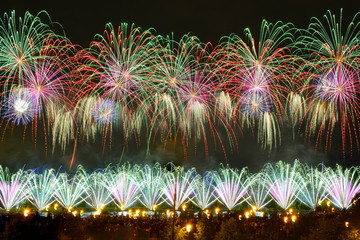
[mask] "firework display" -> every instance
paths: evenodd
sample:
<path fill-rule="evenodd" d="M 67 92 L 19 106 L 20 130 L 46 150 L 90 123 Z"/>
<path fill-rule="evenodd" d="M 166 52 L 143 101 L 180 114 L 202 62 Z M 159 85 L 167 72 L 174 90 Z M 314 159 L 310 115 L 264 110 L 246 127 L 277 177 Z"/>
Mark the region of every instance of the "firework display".
<path fill-rule="evenodd" d="M 17 17 L 14 11 L 0 19 L 0 28 L 1 128 L 4 133 L 9 129 L 20 128 L 26 133 L 30 131 L 33 140 L 43 136 L 47 147 L 50 137 L 53 150 L 58 146 L 64 151 L 70 146 L 74 156 L 77 146 L 90 141 L 101 141 L 104 149 L 113 145 L 127 145 L 130 139 L 138 145 L 145 144 L 148 150 L 152 144 L 161 142 L 165 148 L 168 142 L 181 144 L 185 151 L 200 145 L 208 153 L 210 145 L 219 146 L 225 152 L 227 148 L 236 149 L 241 140 L 238 133 L 248 129 L 257 139 L 263 149 L 270 151 L 281 144 L 282 130 L 292 129 L 294 139 L 299 132 L 308 141 L 315 141 L 315 149 L 322 145 L 326 151 L 330 149 L 335 135 L 340 140 L 344 155 L 359 149 L 360 85 L 360 35 L 358 13 L 344 29 L 340 12 L 340 19 L 328 11 L 324 17 L 324 21 L 312 17 L 308 29 L 299 29 L 289 23 L 277 22 L 273 24 L 263 20 L 258 40 L 248 28 L 243 38 L 235 34 L 224 36 L 216 46 L 201 42 L 196 36 L 186 35 L 177 41 L 173 37 L 156 35 L 153 29 L 146 30 L 124 23 L 117 27 L 109 23 L 102 35 L 96 35 L 90 46 L 85 48 L 71 43 L 63 33 L 59 34 L 54 31 L 50 17 L 44 11 L 34 16 L 27 12 L 24 17 Z M 154 195 L 157 189 L 148 189 L 141 193 L 147 206 L 158 202 Z M 198 193 L 197 203 L 204 207 L 213 200 L 202 198 L 214 190 L 205 188 Z M 132 203 L 131 199 L 121 200 L 121 189 L 111 189 L 113 196 L 119 199 L 119 204 Z M 252 198 L 266 193 L 259 184 L 251 194 Z M 304 196 L 304 203 L 313 205 L 312 201 L 322 196 Z M 215 176 L 214 182 L 223 181 L 228 172 Z M 222 199 L 231 207 L 237 204 L 237 199 Z M 271 189 L 270 194 L 283 201 L 276 191 Z M 292 183 L 278 182 L 279 186 L 283 184 L 297 188 Z M 220 186 L 215 186 L 215 192 L 226 191 Z M 134 195 L 138 190 L 131 187 L 133 183 L 127 182 Z M 318 181 L 315 171 L 309 178 Z M 284 208 L 292 202 L 283 202 Z M 118 173 L 108 173 L 116 177 Z M 171 178 L 164 176 L 171 183 Z M 270 180 L 274 180 L 270 173 Z"/>
<path fill-rule="evenodd" d="M 222 206 L 223 210 L 231 211 L 247 206 L 261 210 L 278 206 L 281 209 L 287 210 L 291 207 L 298 206 L 312 211 L 323 203 L 328 201 L 338 209 L 347 209 L 352 206 L 356 197 L 360 192 L 360 167 L 354 167 L 345 169 L 338 165 L 334 169 L 323 165 L 312 167 L 296 160 L 293 164 L 278 162 L 272 165 L 267 163 L 260 172 L 252 174 L 245 168 L 240 170 L 222 166 L 217 171 L 208 171 L 201 174 L 194 168 L 186 170 L 182 167 L 174 167 L 170 169 L 159 165 L 134 165 L 126 164 L 99 169 L 90 173 L 79 165 L 75 174 L 69 174 L 65 172 L 58 173 L 53 169 L 48 169 L 41 172 L 34 170 L 20 170 L 13 174 L 7 169 L 0 168 L 0 208 L 9 210 L 23 204 L 27 201 L 37 209 L 42 211 L 56 200 L 65 210 L 81 204 L 89 209 L 98 211 L 113 203 L 118 211 L 128 210 L 132 207 L 141 207 L 152 211 L 172 207 L 175 203 L 175 209 L 179 210 L 185 204 L 192 204 L 196 208 L 204 211 L 213 206 Z"/>

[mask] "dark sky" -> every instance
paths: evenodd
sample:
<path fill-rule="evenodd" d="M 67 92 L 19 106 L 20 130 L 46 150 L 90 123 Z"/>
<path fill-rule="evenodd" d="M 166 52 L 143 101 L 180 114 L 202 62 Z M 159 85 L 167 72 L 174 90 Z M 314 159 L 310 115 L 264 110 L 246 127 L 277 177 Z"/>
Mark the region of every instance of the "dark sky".
<path fill-rule="evenodd" d="M 134 23 L 143 29 L 154 28 L 158 34 L 167 35 L 173 32 L 178 39 L 184 34 L 189 32 L 197 36 L 204 42 L 211 42 L 216 45 L 220 37 L 232 33 L 242 34 L 245 27 L 249 27 L 255 35 L 258 31 L 263 18 L 271 22 L 279 20 L 293 23 L 300 28 L 305 28 L 308 24 L 311 17 L 321 18 L 328 10 L 338 14 L 343 7 L 343 16 L 345 24 L 359 9 L 360 4 L 356 0 L 350 1 L 318 1 L 314 0 L 296 1 L 289 0 L 283 1 L 262 0 L 258 1 L 222 0 L 215 1 L 211 0 L 184 0 L 180 1 L 164 0 L 157 1 L 145 0 L 137 1 L 133 0 L 112 2 L 106 1 L 89 1 L 83 3 L 75 1 L 47 1 L 41 4 L 31 1 L 21 4 L 16 1 L 1 3 L 1 14 L 15 9 L 18 16 L 23 16 L 25 11 L 29 11 L 34 15 L 41 10 L 46 10 L 54 21 L 60 23 L 69 39 L 85 48 L 93 38 L 96 33 L 102 33 L 106 23 L 111 22 L 116 26 L 123 22 Z M 90 168 L 103 167 L 110 162 L 115 163 L 128 160 L 132 162 L 152 162 L 159 161 L 164 163 L 172 160 L 187 167 L 194 166 L 198 168 L 217 168 L 219 163 L 226 163 L 222 149 L 214 150 L 210 145 L 209 157 L 205 156 L 203 148 L 199 145 L 195 155 L 192 151 L 187 158 L 183 157 L 181 146 L 171 146 L 164 152 L 162 146 L 154 144 L 151 157 L 146 156 L 144 148 L 125 150 L 122 141 L 114 141 L 113 148 L 102 153 L 102 144 L 85 144 L 77 148 L 75 164 L 81 163 Z M 255 138 L 246 133 L 239 142 L 239 151 L 234 153 L 226 146 L 228 161 L 231 165 L 237 167 L 248 166 L 255 171 L 259 170 L 265 162 L 282 160 L 290 162 L 297 158 L 303 161 L 313 164 L 324 162 L 328 164 L 339 162 L 347 165 L 358 164 L 356 160 L 358 156 L 346 157 L 346 161 L 342 159 L 342 152 L 334 149 L 326 154 L 322 150 L 315 152 L 313 143 L 306 144 L 300 136 L 296 141 L 291 141 L 290 133 L 285 133 L 281 147 L 271 153 L 261 150 Z M 21 132 L 12 136 L 7 132 L 4 139 L 0 144 L 0 164 L 16 168 L 25 164 L 29 167 L 48 166 L 57 167 L 61 165 L 68 167 L 72 152 L 71 148 L 64 154 L 56 150 L 54 155 L 51 154 L 51 146 L 46 158 L 44 148 L 44 141 L 39 137 L 35 150 L 32 137 L 27 137 L 22 145 Z"/>
<path fill-rule="evenodd" d="M 352 18 L 359 9 L 359 2 L 355 0 L 350 1 L 326 0 L 319 1 L 315 0 L 305 0 L 301 1 L 283 0 L 279 1 L 269 0 L 248 1 L 236 0 L 153 0 L 101 1 L 85 1 L 47 1 L 40 3 L 29 1 L 22 3 L 11 1 L 2 2 L 0 9 L 5 12 L 15 9 L 20 17 L 26 10 L 34 14 L 42 10 L 46 10 L 55 22 L 59 22 L 63 27 L 68 37 L 75 43 L 87 46 L 96 33 L 102 33 L 107 22 L 112 22 L 115 26 L 123 22 L 134 23 L 143 29 L 152 28 L 156 29 L 159 34 L 165 35 L 174 32 L 179 37 L 189 32 L 197 36 L 204 42 L 210 41 L 215 45 L 220 37 L 232 33 L 242 34 L 245 27 L 249 27 L 254 32 L 258 32 L 262 18 L 274 23 L 279 20 L 293 23 L 298 27 L 306 27 L 311 17 L 316 17 L 320 18 L 325 14 L 326 10 L 330 10 L 334 13 L 339 13 L 340 8 L 344 8 L 344 19 Z"/>

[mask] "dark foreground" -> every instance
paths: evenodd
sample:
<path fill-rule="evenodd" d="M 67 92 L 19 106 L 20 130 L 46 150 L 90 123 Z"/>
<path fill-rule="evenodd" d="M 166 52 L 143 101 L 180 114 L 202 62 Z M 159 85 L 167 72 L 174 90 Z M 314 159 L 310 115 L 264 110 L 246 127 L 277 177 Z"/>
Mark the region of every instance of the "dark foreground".
<path fill-rule="evenodd" d="M 293 222 L 289 214 L 273 212 L 271 216 L 262 218 L 251 216 L 247 219 L 243 212 L 235 212 L 210 216 L 203 215 L 194 219 L 192 212 L 182 212 L 175 222 L 175 239 L 214 239 L 218 240 L 227 239 L 297 239 L 301 240 L 310 239 L 360 239 L 360 206 L 355 206 L 349 211 L 334 211 L 326 210 L 303 214 L 295 214 L 296 217 Z M 94 240 L 129 239 L 171 239 L 172 227 L 172 220 L 162 216 L 132 218 L 121 216 L 113 216 L 105 213 L 99 216 L 83 218 L 67 213 L 63 211 L 47 217 L 42 217 L 37 213 L 33 213 L 26 217 L 21 213 L 6 213 L 0 215 L 0 239 L 80 239 Z M 191 229 L 187 229 L 186 225 L 191 225 Z M 287 223 L 284 219 L 288 216 Z M 238 218 L 241 213 L 241 220 Z"/>

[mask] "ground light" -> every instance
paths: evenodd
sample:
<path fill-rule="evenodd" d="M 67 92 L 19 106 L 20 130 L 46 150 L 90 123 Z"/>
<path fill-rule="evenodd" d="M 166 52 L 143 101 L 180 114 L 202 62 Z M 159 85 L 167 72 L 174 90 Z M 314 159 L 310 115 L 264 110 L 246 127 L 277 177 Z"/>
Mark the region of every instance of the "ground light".
<path fill-rule="evenodd" d="M 186 230 L 188 233 L 188 239 L 190 239 L 190 234 L 192 226 L 191 224 L 187 224 L 186 226 Z"/>
<path fill-rule="evenodd" d="M 152 209 L 155 213 L 157 206 L 155 203 L 154 206 L 153 204 L 151 211 Z"/>
<path fill-rule="evenodd" d="M 289 210 L 289 214 L 292 214 L 293 213 L 293 209 L 291 207 Z"/>
<path fill-rule="evenodd" d="M 187 205 L 185 204 L 182 205 L 182 210 L 185 212 L 187 208 Z"/>
<path fill-rule="evenodd" d="M 30 211 L 29 209 L 25 209 L 24 212 L 24 216 L 27 217 L 29 215 Z"/>

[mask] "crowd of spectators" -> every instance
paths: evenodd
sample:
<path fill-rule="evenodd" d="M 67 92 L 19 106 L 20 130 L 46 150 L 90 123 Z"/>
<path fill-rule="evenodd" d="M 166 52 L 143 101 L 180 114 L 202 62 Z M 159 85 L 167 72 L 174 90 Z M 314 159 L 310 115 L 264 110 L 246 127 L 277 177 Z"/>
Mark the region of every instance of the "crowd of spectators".
<path fill-rule="evenodd" d="M 119 239 L 171 239 L 174 230 L 175 239 L 179 240 L 184 239 L 297 239 L 360 239 L 360 213 L 358 206 L 349 211 L 342 211 L 320 210 L 310 213 L 294 213 L 290 216 L 288 212 L 272 211 L 271 215 L 266 215 L 262 217 L 256 217 L 252 215 L 247 218 L 243 211 L 214 214 L 207 214 L 203 213 L 197 214 L 191 210 L 183 211 L 175 219 L 159 212 L 151 216 L 122 216 L 105 212 L 97 216 L 92 215 L 85 217 L 75 216 L 65 210 L 48 214 L 43 216 L 37 212 L 33 212 L 26 216 L 22 213 L 0 213 L 0 239 L 84 239 L 91 240 L 100 239 L 104 240 Z M 189 224 L 192 229 L 186 229 Z M 296 216 L 293 221 L 291 216 Z"/>

